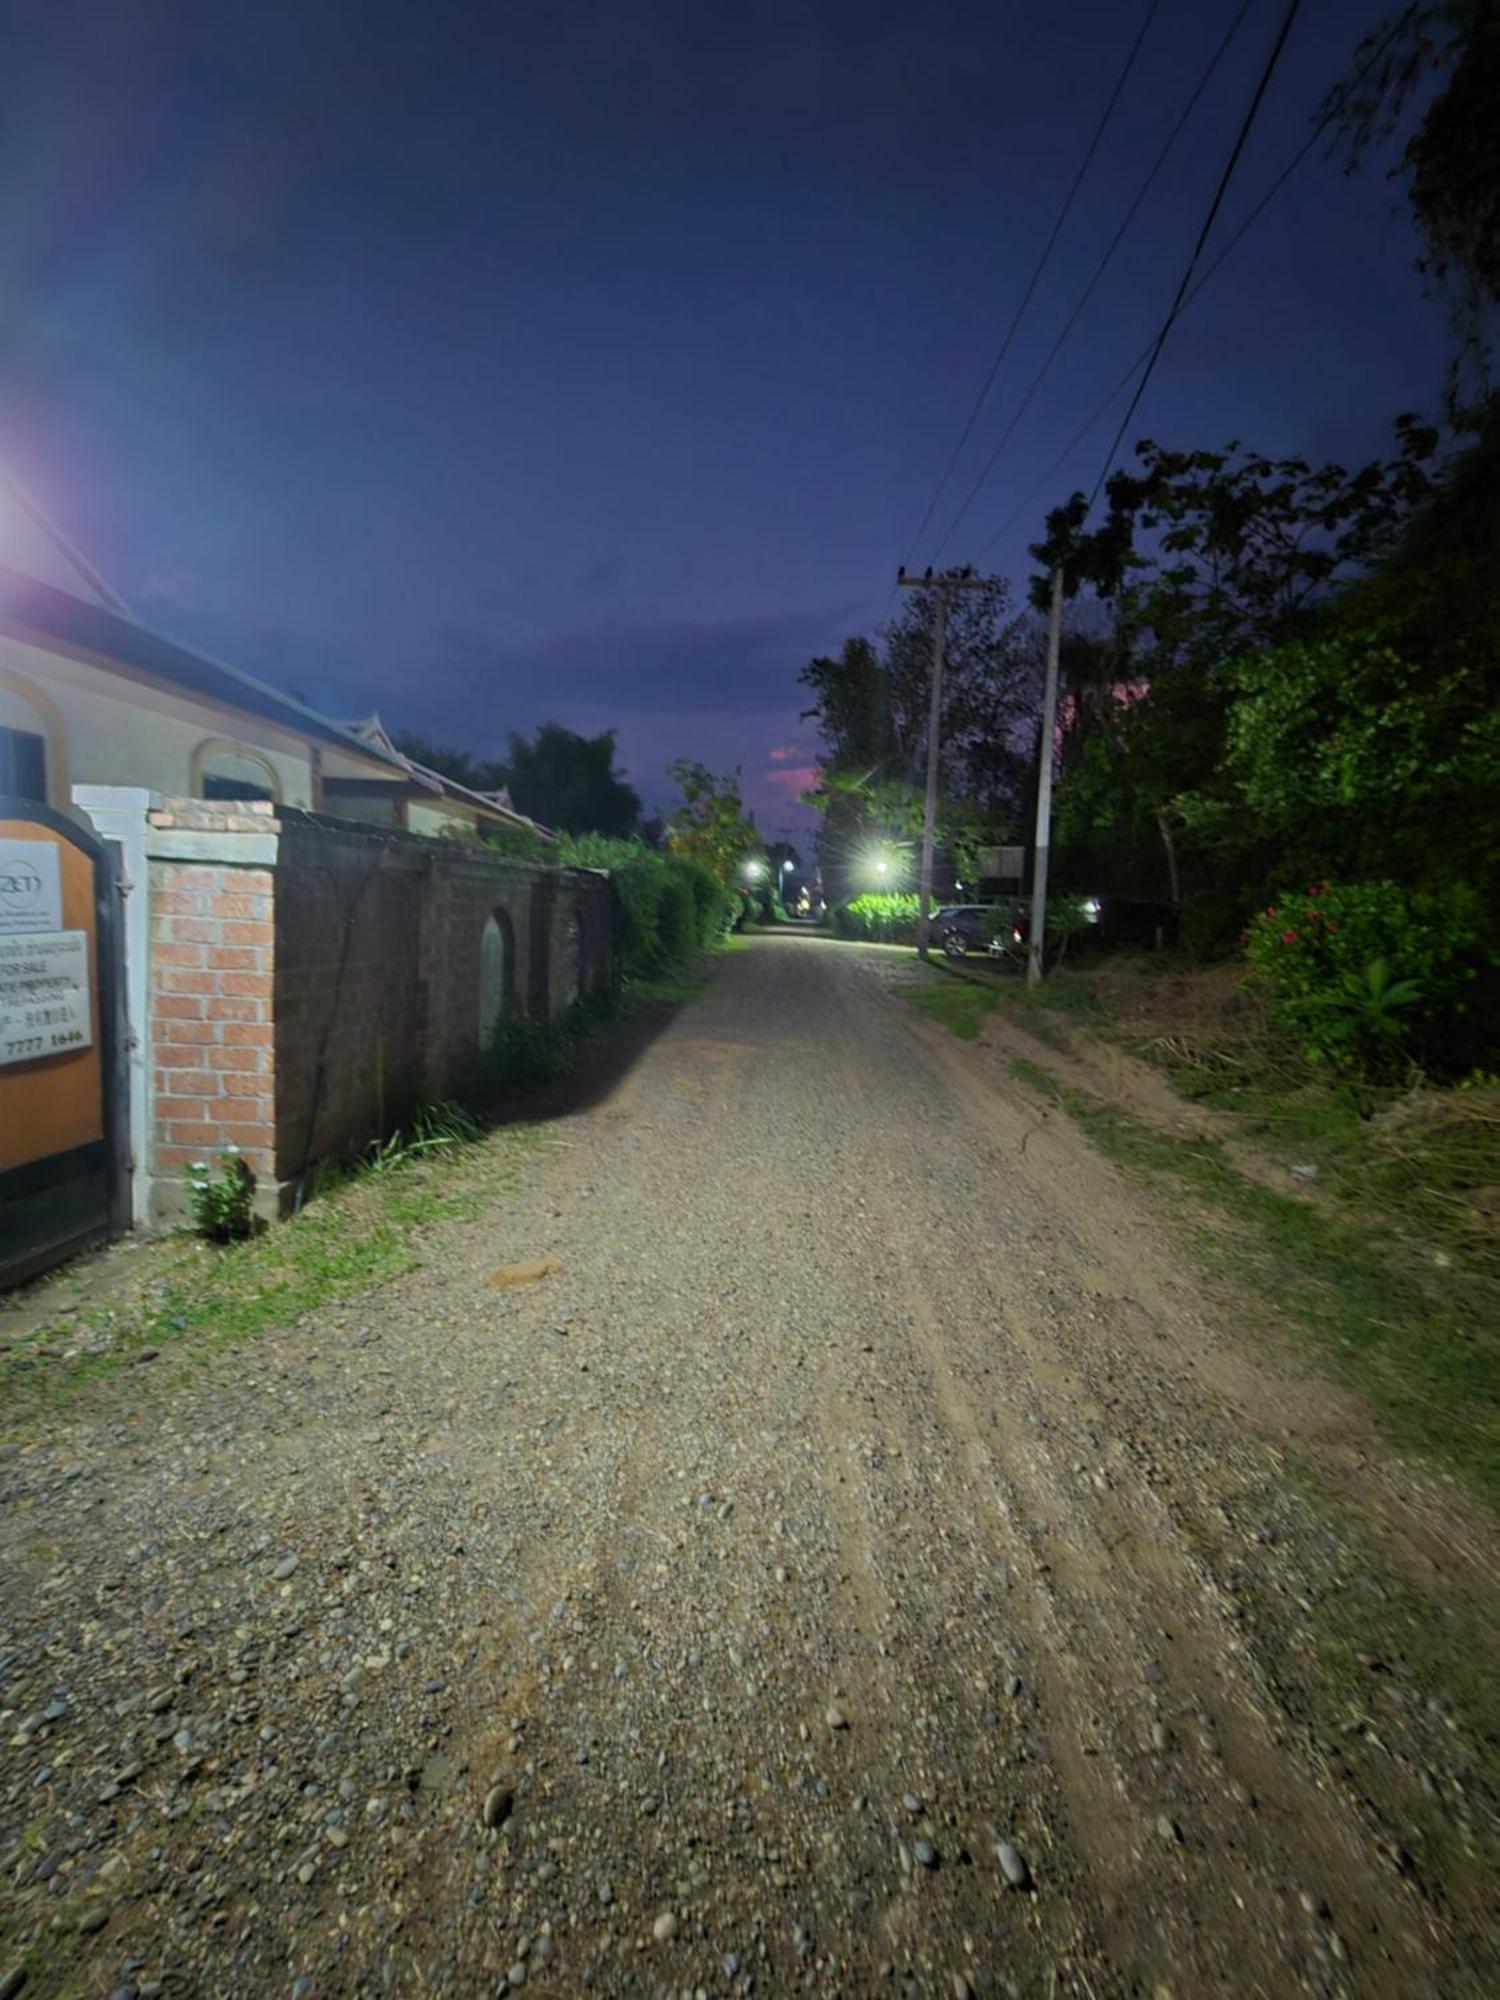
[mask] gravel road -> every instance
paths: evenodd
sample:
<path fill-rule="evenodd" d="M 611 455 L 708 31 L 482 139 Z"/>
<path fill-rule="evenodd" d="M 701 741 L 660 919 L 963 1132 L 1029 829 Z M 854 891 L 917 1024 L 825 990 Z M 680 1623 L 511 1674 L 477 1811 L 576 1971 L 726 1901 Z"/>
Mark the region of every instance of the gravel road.
<path fill-rule="evenodd" d="M 224 1354 L 182 1381 L 129 1369 L 46 1442 L 1 1457 L 0 1991 L 76 1995 L 489 1995 L 528 1985 L 561 1994 L 1294 1995 L 1452 1996 L 1497 1991 L 1481 1890 L 1427 1876 L 1407 1839 L 1409 1760 L 1467 1853 L 1481 1837 L 1453 1726 L 1386 1674 L 1369 1732 L 1335 1742 L 1301 1699 L 1315 1608 L 1330 1591 L 1384 1586 L 1282 1475 L 1293 1446 L 1359 1465 L 1358 1417 L 1246 1335 L 1189 1272 L 1169 1230 L 1063 1120 L 889 992 L 893 956 L 805 938 L 762 938 L 736 954 L 597 1102 L 553 1123 L 521 1187 L 431 1236 L 422 1268 L 368 1296 Z M 500 1266 L 554 1258 L 532 1284 L 495 1283 Z M 1431 1499 L 1412 1498 L 1411 1544 L 1432 1529 Z"/>

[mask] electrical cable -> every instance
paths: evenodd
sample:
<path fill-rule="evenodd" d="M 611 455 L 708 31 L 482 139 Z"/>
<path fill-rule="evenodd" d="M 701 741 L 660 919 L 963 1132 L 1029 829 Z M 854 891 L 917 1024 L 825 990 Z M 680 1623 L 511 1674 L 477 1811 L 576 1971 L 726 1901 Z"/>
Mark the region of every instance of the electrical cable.
<path fill-rule="evenodd" d="M 1178 315 L 1203 292 L 1258 219 L 1313 152 L 1338 113 L 1330 107 L 1319 118 L 1310 134 L 1258 199 L 1182 300 Z M 1012 529 L 1039 493 L 1048 485 L 1131 382 L 1153 353 L 1154 341 L 1141 350 L 1116 383 L 1006 517 L 1003 523 L 982 547 L 976 560 L 982 560 Z M 1411 5 L 1394 22 L 1356 75 L 1356 83 L 1371 71 L 1416 10 Z"/>
<path fill-rule="evenodd" d="M 1044 381 L 1058 355 L 1112 261 L 1113 257 L 1188 121 L 1200 101 L 1255 0 L 1244 0 L 1224 33 L 1086 285 L 1009 420 L 999 440 L 963 500 L 933 554 L 935 565 L 984 485 Z"/>
<path fill-rule="evenodd" d="M 1092 511 L 1130 422 L 1144 394 L 1173 325 L 1184 306 L 1193 275 L 1210 234 L 1300 8 L 1301 0 L 1290 0 L 1286 12 L 1213 197 L 1171 305 L 1148 356 L 1145 367 L 1124 414 L 1091 493 L 1087 511 Z"/>
<path fill-rule="evenodd" d="M 1033 271 L 998 348 L 915 535 L 902 568 L 911 568 L 918 548 L 1005 359 L 1113 115 L 1160 5 L 1160 0 L 1149 0 L 1147 10 Z"/>

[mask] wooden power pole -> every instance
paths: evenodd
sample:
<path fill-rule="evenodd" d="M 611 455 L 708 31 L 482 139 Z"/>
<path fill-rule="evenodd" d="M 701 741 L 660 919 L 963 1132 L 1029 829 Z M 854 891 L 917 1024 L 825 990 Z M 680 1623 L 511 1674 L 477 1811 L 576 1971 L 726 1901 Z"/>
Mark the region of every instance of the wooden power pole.
<path fill-rule="evenodd" d="M 955 590 L 985 587 L 989 580 L 974 573 L 971 567 L 935 574 L 930 569 L 921 575 L 909 575 L 903 567 L 898 573 L 897 586 L 933 592 L 935 607 L 924 817 L 919 889 L 918 954 L 924 960 L 929 956 L 932 882 L 934 857 L 936 800 L 940 761 L 941 701 L 949 594 Z"/>

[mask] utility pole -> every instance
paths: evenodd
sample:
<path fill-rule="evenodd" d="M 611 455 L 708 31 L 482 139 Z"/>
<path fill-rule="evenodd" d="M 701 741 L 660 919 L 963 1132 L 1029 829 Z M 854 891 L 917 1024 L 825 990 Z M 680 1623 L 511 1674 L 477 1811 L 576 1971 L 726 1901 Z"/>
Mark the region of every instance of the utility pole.
<path fill-rule="evenodd" d="M 922 576 L 908 575 L 904 567 L 898 571 L 897 586 L 931 591 L 935 598 L 929 732 L 919 892 L 918 955 L 925 960 L 929 954 L 932 878 L 934 857 L 936 800 L 940 758 L 941 700 L 949 594 L 957 589 L 984 588 L 989 580 L 975 574 L 970 566 L 935 575 L 929 567 Z"/>
<path fill-rule="evenodd" d="M 1053 568 L 1048 628 L 1034 848 L 1034 865 L 1026 978 L 1029 987 L 1040 985 L 1044 975 L 1043 959 L 1047 903 L 1051 802 L 1058 689 L 1061 619 L 1063 596 L 1063 571 L 1060 563 Z"/>

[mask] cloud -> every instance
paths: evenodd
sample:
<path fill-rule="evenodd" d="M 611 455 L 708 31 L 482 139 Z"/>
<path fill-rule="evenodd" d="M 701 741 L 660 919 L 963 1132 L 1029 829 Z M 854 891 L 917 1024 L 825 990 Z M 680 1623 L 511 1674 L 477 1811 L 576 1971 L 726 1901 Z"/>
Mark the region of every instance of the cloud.
<path fill-rule="evenodd" d="M 806 760 L 809 754 L 803 746 L 794 744 L 774 747 L 768 752 L 771 762 L 777 764 L 786 764 L 798 760 Z"/>
<path fill-rule="evenodd" d="M 794 798 L 815 788 L 820 774 L 818 766 L 810 763 L 802 766 L 784 766 L 768 769 L 764 774 L 764 782 L 779 790 L 783 790 Z"/>
<path fill-rule="evenodd" d="M 451 628 L 439 636 L 440 655 L 426 677 L 436 703 L 461 692 L 465 709 L 472 715 L 474 695 L 483 690 L 484 707 L 511 722 L 588 706 L 661 713 L 690 709 L 740 713 L 760 712 L 795 686 L 795 676 L 807 660 L 841 638 L 853 615 L 846 606 L 796 613 L 755 613 L 710 620 L 665 619 L 627 622 L 558 633 L 530 643 L 471 626 Z"/>

